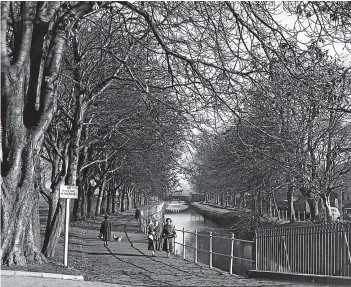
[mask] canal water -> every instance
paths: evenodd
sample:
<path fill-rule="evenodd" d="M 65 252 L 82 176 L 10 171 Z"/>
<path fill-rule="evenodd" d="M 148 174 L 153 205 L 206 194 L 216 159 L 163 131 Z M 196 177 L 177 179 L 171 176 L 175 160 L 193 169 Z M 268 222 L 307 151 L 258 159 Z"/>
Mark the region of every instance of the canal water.
<path fill-rule="evenodd" d="M 183 239 L 186 245 L 185 252 L 185 259 L 195 261 L 196 252 L 195 251 L 196 241 L 195 230 L 197 230 L 197 262 L 208 265 L 210 264 L 210 254 L 209 252 L 211 243 L 210 234 L 210 230 L 212 233 L 212 266 L 223 270 L 229 272 L 230 266 L 230 258 L 232 241 L 231 238 L 232 235 L 230 231 L 223 227 L 188 208 L 187 204 L 180 202 L 165 202 L 165 218 L 170 217 L 176 229 L 177 233 L 175 248 L 175 253 L 179 256 L 184 257 Z M 233 246 L 233 257 L 241 257 L 248 259 L 252 259 L 252 244 L 244 241 L 235 240 Z M 238 258 L 234 258 L 232 272 L 235 274 L 245 275 L 246 271 L 253 268 L 252 262 L 242 260 Z"/>

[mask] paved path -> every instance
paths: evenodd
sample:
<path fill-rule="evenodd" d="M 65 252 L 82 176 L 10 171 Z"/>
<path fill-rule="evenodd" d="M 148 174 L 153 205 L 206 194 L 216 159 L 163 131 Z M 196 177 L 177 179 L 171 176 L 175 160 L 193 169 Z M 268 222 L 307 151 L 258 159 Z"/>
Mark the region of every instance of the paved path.
<path fill-rule="evenodd" d="M 97 236 L 97 230 L 89 230 L 83 233 L 82 244 L 80 249 L 82 253 L 82 261 L 79 269 L 86 279 L 93 282 L 67 280 L 27 277 L 2 276 L 1 281 L 3 287 L 28 287 L 32 286 L 39 287 L 50 287 L 63 286 L 68 287 L 99 286 L 103 287 L 124 286 L 322 286 L 313 284 L 302 283 L 248 279 L 234 275 L 230 275 L 224 271 L 219 271 L 205 266 L 201 266 L 174 256 L 167 258 L 165 252 L 157 252 L 155 257 L 150 257 L 150 251 L 147 250 L 147 239 L 145 235 L 138 230 L 137 222 L 131 213 L 118 218 L 119 219 L 113 228 L 118 231 L 112 234 L 123 235 L 122 242 L 111 242 L 108 247 L 104 247 L 102 242 Z"/>

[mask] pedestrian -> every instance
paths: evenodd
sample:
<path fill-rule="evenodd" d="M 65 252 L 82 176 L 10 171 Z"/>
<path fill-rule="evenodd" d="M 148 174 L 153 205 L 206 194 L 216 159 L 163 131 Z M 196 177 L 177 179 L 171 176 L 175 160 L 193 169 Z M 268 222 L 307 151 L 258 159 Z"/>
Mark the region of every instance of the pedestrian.
<path fill-rule="evenodd" d="M 149 220 L 148 228 L 147 226 L 148 234 L 148 250 L 151 250 L 153 258 L 155 255 L 156 236 L 154 223 L 153 222 L 151 217 Z"/>
<path fill-rule="evenodd" d="M 155 247 L 157 251 L 160 251 L 161 247 L 162 235 L 162 229 L 161 225 L 157 219 L 154 222 L 155 239 Z"/>
<path fill-rule="evenodd" d="M 176 233 L 175 228 L 172 224 L 172 220 L 170 218 L 166 218 L 166 223 L 163 228 L 162 232 L 163 244 L 163 248 L 162 250 L 167 252 L 167 256 L 168 258 L 170 257 L 170 253 L 174 252 L 173 251 L 174 238 L 176 237 Z"/>
<path fill-rule="evenodd" d="M 137 207 L 135 211 L 135 219 L 139 219 L 140 217 L 140 211 L 138 207 Z"/>
<path fill-rule="evenodd" d="M 104 246 L 108 246 L 108 241 L 112 240 L 111 239 L 111 235 L 112 225 L 109 219 L 108 215 L 104 215 L 104 219 L 101 224 L 100 230 L 100 234 L 102 235 L 104 243 Z"/>

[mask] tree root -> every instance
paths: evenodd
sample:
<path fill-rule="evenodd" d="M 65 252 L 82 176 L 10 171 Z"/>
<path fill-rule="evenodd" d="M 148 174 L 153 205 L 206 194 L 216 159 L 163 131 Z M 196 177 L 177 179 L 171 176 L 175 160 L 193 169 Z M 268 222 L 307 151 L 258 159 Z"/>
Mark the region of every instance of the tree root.
<path fill-rule="evenodd" d="M 10 252 L 7 256 L 3 258 L 2 263 L 3 265 L 12 266 L 25 266 L 29 264 L 39 264 L 46 263 L 47 261 L 46 257 L 40 252 L 32 252 L 34 253 L 24 255 L 22 251 L 20 250 L 15 250 Z"/>

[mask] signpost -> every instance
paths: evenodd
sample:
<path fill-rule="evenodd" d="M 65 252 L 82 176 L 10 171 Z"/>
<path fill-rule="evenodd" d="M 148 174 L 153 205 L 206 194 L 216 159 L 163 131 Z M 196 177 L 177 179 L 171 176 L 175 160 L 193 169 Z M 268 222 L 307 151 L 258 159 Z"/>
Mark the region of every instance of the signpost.
<path fill-rule="evenodd" d="M 64 266 L 67 266 L 68 250 L 68 240 L 69 226 L 70 206 L 70 199 L 77 199 L 78 197 L 78 186 L 74 186 L 62 185 L 60 187 L 60 198 L 66 198 L 65 219 L 65 229 L 64 250 Z"/>

